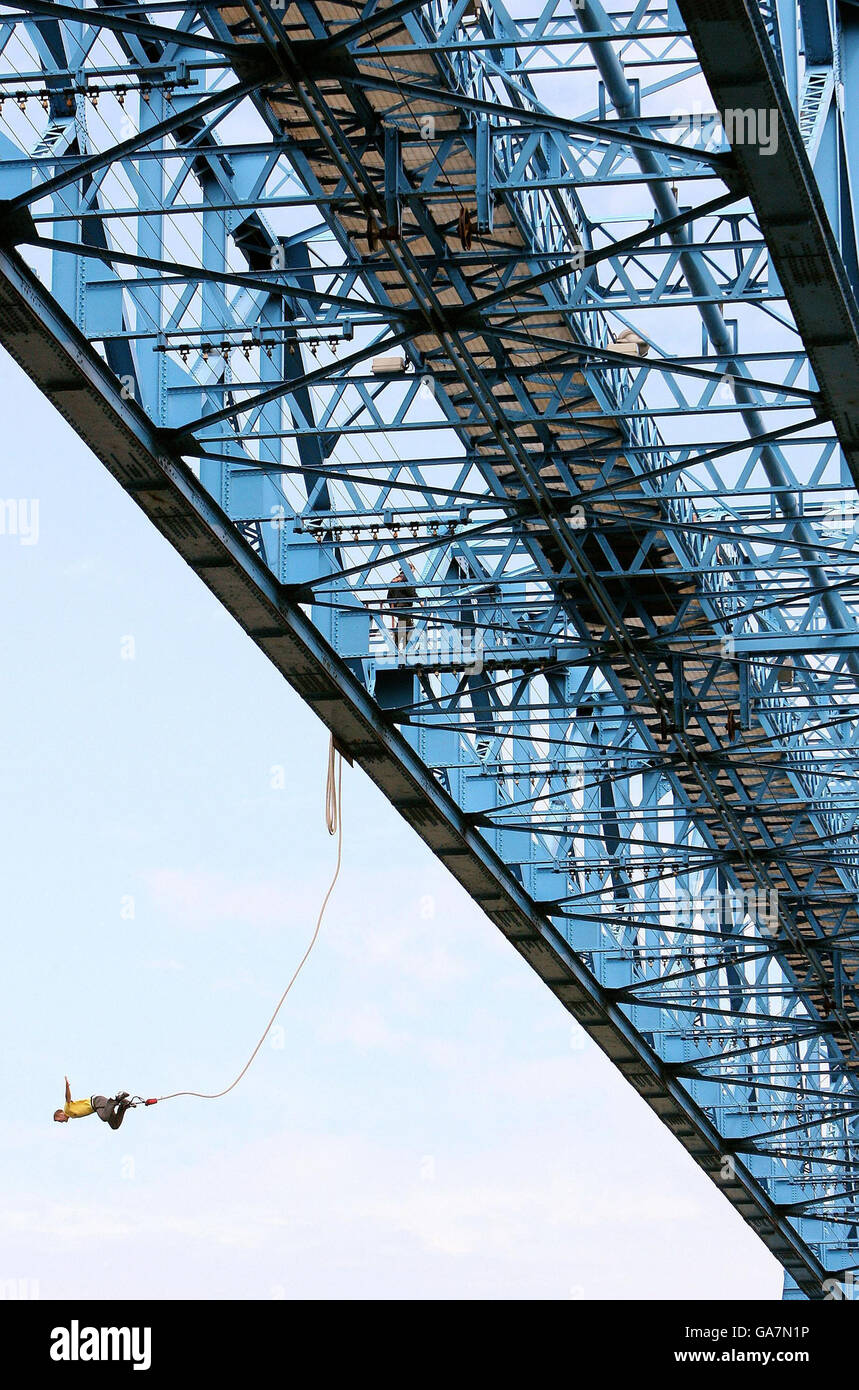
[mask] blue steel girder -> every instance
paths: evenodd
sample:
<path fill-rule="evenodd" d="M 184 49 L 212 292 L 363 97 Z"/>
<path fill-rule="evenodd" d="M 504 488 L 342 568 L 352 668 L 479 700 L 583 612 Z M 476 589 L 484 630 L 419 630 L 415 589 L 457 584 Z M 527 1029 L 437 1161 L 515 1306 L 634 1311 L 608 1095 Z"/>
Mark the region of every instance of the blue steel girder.
<path fill-rule="evenodd" d="M 857 666 L 852 540 L 857 504 L 849 402 L 759 190 L 769 156 L 796 179 L 806 172 L 789 138 L 768 156 L 725 144 L 679 5 L 544 7 L 538 17 L 511 18 L 500 5 L 274 6 L 71 11 L 46 0 L 0 20 L 5 106 L 0 149 L 3 254 L 4 342 L 182 552 L 725 1190 L 809 1297 L 858 1262 L 855 1201 L 857 793 L 853 696 Z M 773 11 L 751 78 L 776 84 L 788 69 Z M 854 353 L 844 273 L 821 274 L 848 347 Z M 51 269 L 59 316 L 24 265 Z M 828 253 L 845 224 L 814 223 Z M 67 383 L 49 369 L 60 344 Z"/>

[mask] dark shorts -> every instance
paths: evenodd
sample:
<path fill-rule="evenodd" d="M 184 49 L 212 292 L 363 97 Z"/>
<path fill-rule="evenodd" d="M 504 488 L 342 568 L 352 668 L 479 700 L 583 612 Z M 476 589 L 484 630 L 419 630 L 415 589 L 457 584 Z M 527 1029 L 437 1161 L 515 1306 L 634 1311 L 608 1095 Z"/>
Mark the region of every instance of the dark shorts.
<path fill-rule="evenodd" d="M 112 1116 L 114 1109 L 114 1101 L 110 1098 L 99 1095 L 95 1095 L 90 1098 L 94 1110 L 102 1120 L 106 1121 Z"/>

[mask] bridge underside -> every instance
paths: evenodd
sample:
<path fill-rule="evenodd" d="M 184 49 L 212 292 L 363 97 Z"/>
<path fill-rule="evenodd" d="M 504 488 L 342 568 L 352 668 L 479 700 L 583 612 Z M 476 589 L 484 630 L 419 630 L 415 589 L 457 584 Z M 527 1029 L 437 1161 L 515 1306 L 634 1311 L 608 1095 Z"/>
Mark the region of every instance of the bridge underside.
<path fill-rule="evenodd" d="M 732 47 L 706 4 L 551 5 L 527 19 L 481 4 L 96 6 L 82 10 L 34 0 L 2 18 L 0 341 L 720 1187 L 810 1298 L 857 1265 L 857 780 L 854 694 L 859 663 L 853 592 L 859 369 L 850 155 L 819 12 L 804 6 L 798 48 L 783 5 L 719 4 Z M 728 109 L 778 114 L 774 128 L 725 131 Z M 828 35 L 849 72 L 856 32 L 847 20 Z"/>

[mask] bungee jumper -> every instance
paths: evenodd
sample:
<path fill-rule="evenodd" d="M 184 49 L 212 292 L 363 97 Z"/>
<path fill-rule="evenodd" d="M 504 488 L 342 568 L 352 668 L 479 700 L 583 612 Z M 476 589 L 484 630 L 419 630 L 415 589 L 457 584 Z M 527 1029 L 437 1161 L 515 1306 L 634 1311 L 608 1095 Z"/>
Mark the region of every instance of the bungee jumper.
<path fill-rule="evenodd" d="M 53 1118 L 55 1122 L 66 1123 L 69 1119 L 85 1117 L 95 1113 L 114 1130 L 119 1128 L 127 1110 L 133 1107 L 137 1102 L 131 1099 L 128 1092 L 119 1092 L 115 1097 L 109 1098 L 102 1095 L 94 1095 L 86 1099 L 72 1100 L 68 1077 L 65 1077 L 65 1105 L 54 1112 Z"/>
<path fill-rule="evenodd" d="M 346 756 L 351 765 L 351 758 L 340 749 L 332 737 L 330 741 L 325 794 L 325 819 L 329 835 L 337 837 L 337 852 L 334 872 L 322 902 L 310 942 L 282 993 L 255 1047 L 239 1073 L 229 1085 L 219 1092 L 209 1093 L 185 1090 L 149 1098 L 122 1092 L 110 1098 L 98 1094 L 78 1101 L 72 1099 L 68 1077 L 65 1078 L 65 1105 L 54 1112 L 53 1121 L 64 1123 L 73 1118 L 81 1118 L 95 1113 L 114 1130 L 119 1128 L 128 1109 L 140 1106 L 152 1106 L 162 1101 L 183 1097 L 194 1097 L 202 1099 L 220 1099 L 235 1089 L 249 1070 L 296 981 L 301 973 L 318 939 L 326 909 L 340 873 L 343 843 L 341 806 L 342 792 L 342 756 Z"/>

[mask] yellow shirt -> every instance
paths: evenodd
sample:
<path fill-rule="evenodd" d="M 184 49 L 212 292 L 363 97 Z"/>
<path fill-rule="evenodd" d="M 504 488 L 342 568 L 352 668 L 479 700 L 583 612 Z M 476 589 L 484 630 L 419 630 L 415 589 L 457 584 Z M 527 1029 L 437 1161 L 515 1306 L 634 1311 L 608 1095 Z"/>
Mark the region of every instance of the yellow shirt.
<path fill-rule="evenodd" d="M 63 1108 L 64 1112 L 68 1117 L 75 1118 L 87 1116 L 95 1112 L 90 1099 L 66 1101 Z"/>

